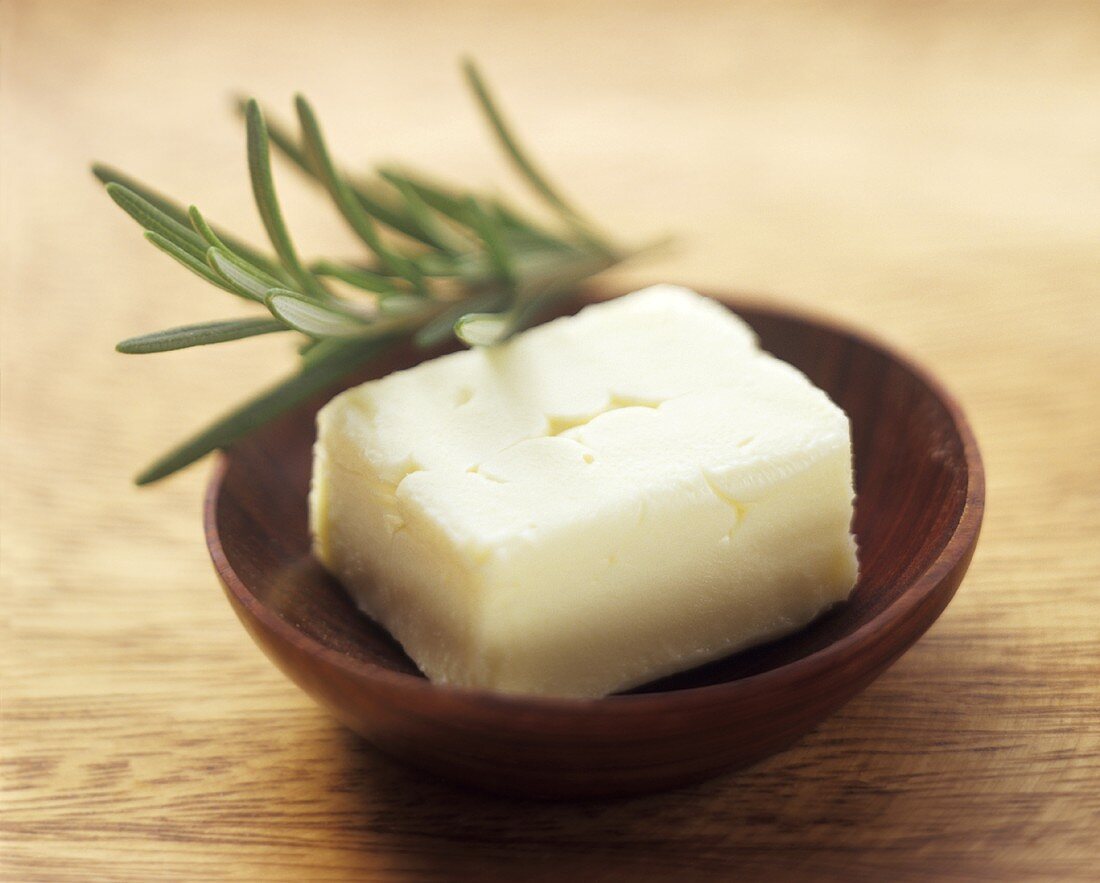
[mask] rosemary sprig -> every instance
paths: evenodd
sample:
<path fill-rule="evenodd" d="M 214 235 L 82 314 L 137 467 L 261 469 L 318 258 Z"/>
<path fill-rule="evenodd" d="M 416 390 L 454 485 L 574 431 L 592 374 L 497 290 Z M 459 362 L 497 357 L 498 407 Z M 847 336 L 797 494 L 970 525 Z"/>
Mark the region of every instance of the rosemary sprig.
<path fill-rule="evenodd" d="M 467 345 L 491 345 L 524 328 L 543 305 L 572 291 L 579 283 L 635 254 L 613 243 L 574 208 L 521 148 L 473 63 L 463 65 L 465 77 L 494 135 L 521 176 L 550 209 L 554 223 L 536 222 L 497 199 L 436 181 L 403 168 L 384 167 L 367 180 L 351 179 L 332 159 L 315 113 L 304 97 L 295 98 L 299 135 L 267 122 L 254 99 L 239 103 L 246 122 L 248 164 L 254 199 L 275 257 L 208 223 L 196 207 L 186 208 L 106 165 L 92 167 L 114 201 L 144 229 L 147 240 L 206 282 L 266 309 L 261 315 L 174 328 L 124 340 L 116 348 L 123 353 L 160 352 L 280 332 L 304 334 L 298 370 L 165 454 L 136 477 L 137 484 L 152 483 L 229 444 L 347 376 L 403 338 L 424 349 L 455 336 Z M 362 261 L 303 261 L 290 235 L 276 194 L 269 153 L 272 145 L 326 191 L 343 218 L 366 246 Z M 342 296 L 327 280 L 338 280 L 350 293 Z"/>

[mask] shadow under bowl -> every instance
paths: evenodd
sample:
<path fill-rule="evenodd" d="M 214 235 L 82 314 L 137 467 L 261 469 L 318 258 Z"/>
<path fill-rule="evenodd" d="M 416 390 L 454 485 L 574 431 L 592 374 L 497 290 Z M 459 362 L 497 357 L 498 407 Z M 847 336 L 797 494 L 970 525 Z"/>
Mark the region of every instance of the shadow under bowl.
<path fill-rule="evenodd" d="M 386 631 L 362 614 L 309 553 L 307 502 L 315 413 L 335 389 L 234 445 L 219 458 L 206 498 L 206 534 L 213 562 L 233 608 L 256 642 L 284 673 L 345 724 L 390 756 L 446 779 L 501 793 L 544 798 L 606 797 L 641 793 L 687 784 L 761 759 L 791 744 L 868 685 L 920 637 L 945 608 L 967 569 L 977 541 L 984 505 L 984 476 L 976 442 L 958 405 L 926 371 L 854 331 L 777 308 L 722 299 L 756 330 L 765 349 L 796 366 L 845 410 L 851 421 L 857 495 L 853 528 L 859 542 L 861 575 L 849 601 L 794 635 L 625 693 L 588 700 L 511 696 L 430 684 Z M 356 382 L 410 366 L 423 357 L 405 349 L 375 365 Z"/>

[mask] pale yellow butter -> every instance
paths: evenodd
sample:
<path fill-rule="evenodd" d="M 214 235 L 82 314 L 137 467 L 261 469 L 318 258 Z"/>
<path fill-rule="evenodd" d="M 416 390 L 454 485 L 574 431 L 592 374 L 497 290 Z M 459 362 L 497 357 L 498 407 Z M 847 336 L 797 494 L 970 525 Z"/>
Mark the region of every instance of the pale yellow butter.
<path fill-rule="evenodd" d="M 310 505 L 315 552 L 367 613 L 387 628 L 431 680 L 507 692 L 594 697 L 637 685 L 798 629 L 850 593 L 857 576 L 856 548 L 850 533 L 853 496 L 849 424 L 843 412 L 794 368 L 760 351 L 751 330 L 724 307 L 684 289 L 659 285 L 528 331 L 499 348 L 461 351 L 344 392 L 321 410 Z"/>

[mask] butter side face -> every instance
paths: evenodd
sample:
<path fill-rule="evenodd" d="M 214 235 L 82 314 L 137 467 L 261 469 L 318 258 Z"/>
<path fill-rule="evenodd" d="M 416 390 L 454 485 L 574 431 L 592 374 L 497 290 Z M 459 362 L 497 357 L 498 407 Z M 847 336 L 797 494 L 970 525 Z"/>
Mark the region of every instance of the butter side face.
<path fill-rule="evenodd" d="M 431 680 L 513 693 L 590 697 L 632 687 L 798 629 L 850 593 L 858 572 L 850 526 L 853 499 L 849 429 L 845 414 L 795 369 L 760 351 L 749 328 L 722 306 L 683 289 L 660 285 L 530 330 L 497 349 L 461 351 L 346 391 L 320 413 L 310 505 L 315 552 L 365 611 L 388 629 Z"/>

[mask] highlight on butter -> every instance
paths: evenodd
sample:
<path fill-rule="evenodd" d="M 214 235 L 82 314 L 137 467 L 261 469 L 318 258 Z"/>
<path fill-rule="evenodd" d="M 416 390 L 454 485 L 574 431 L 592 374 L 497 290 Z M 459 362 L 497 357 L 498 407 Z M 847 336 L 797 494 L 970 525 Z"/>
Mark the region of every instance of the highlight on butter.
<path fill-rule="evenodd" d="M 655 286 L 527 331 L 498 347 L 460 351 L 348 390 L 320 412 L 309 507 L 315 554 L 347 589 L 361 609 L 386 628 L 433 682 L 504 692 L 594 698 L 686 669 L 797 630 L 849 595 L 857 577 L 849 422 L 843 412 L 793 367 L 761 351 L 750 328 L 723 306 L 684 288 Z"/>

